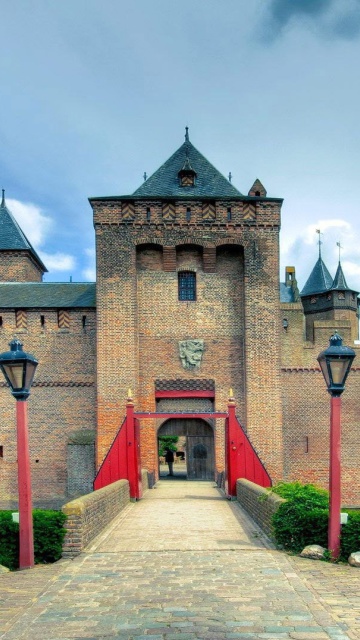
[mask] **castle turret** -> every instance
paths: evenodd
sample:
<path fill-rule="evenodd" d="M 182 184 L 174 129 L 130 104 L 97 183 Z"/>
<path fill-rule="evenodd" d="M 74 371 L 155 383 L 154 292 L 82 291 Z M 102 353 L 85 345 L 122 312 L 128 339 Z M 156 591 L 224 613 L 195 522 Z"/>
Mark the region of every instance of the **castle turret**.
<path fill-rule="evenodd" d="M 10 211 L 6 205 L 5 198 L 5 193 L 2 189 L 2 200 L 0 206 L 0 281 L 13 282 L 41 282 L 43 275 L 47 269 L 23 232 Z"/>
<path fill-rule="evenodd" d="M 319 257 L 305 285 L 300 294 L 305 316 L 306 324 L 306 339 L 310 341 L 315 341 L 315 322 L 320 321 L 332 321 L 347 328 L 349 334 L 348 339 L 352 342 L 358 338 L 358 293 L 350 288 L 348 286 L 339 260 L 337 271 L 333 280 L 319 252 Z"/>

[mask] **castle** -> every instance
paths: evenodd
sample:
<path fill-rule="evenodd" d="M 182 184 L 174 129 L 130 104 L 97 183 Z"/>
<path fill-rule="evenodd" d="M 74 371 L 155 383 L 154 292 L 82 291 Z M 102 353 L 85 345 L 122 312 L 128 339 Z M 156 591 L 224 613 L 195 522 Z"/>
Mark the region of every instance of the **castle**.
<path fill-rule="evenodd" d="M 221 480 L 225 467 L 224 419 L 195 418 L 197 413 L 226 411 L 230 387 L 236 401 L 236 414 L 252 446 L 273 483 L 282 480 L 299 480 L 327 486 L 329 461 L 329 398 L 317 360 L 318 353 L 328 346 L 330 336 L 336 328 L 346 344 L 358 351 L 358 296 L 347 284 L 340 264 L 332 278 L 320 255 L 302 291 L 298 291 L 294 267 L 286 267 L 285 282 L 279 283 L 279 235 L 282 198 L 269 197 L 258 179 L 244 196 L 191 144 L 187 130 L 184 144 L 131 195 L 90 198 L 96 237 L 96 283 L 42 283 L 46 268 L 7 207 L 4 195 L 0 208 L 0 351 L 6 351 L 14 334 L 39 361 L 29 403 L 30 448 L 34 505 L 56 508 L 73 497 L 92 490 L 94 476 L 105 457 L 124 418 L 129 387 L 136 407 L 140 412 L 166 412 L 178 415 L 169 419 L 154 418 L 140 422 L 141 465 L 158 478 L 158 437 L 162 434 L 176 434 L 187 438 L 189 479 L 198 477 L 190 455 L 197 445 L 207 452 L 201 478 Z M 357 460 L 360 454 L 360 422 L 358 403 L 360 388 L 360 362 L 355 361 L 345 389 L 342 418 L 342 496 L 344 506 L 360 506 L 360 487 Z M 4 381 L 0 381 L 0 507 L 13 509 L 17 503 L 17 473 L 14 407 Z M 192 417 L 181 417 L 181 413 L 193 413 Z"/>

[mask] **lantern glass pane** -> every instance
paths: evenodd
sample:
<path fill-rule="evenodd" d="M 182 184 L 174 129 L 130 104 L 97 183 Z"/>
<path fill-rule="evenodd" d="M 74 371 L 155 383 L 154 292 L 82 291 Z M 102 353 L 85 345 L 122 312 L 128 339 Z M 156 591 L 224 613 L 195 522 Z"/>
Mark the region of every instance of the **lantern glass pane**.
<path fill-rule="evenodd" d="M 327 386 L 328 388 L 330 385 L 330 379 L 327 365 L 327 361 L 324 359 L 319 361 L 320 366 Z"/>
<path fill-rule="evenodd" d="M 334 360 L 330 359 L 329 363 L 331 370 L 333 384 L 342 385 L 346 374 L 349 363 L 348 359 L 338 359 Z"/>
<path fill-rule="evenodd" d="M 24 363 L 20 363 L 13 364 L 3 364 L 3 368 L 6 375 L 11 386 L 14 390 L 23 388 L 23 375 Z"/>
<path fill-rule="evenodd" d="M 35 372 L 36 366 L 38 365 L 35 365 L 31 362 L 27 361 L 26 366 L 25 382 L 24 386 L 26 389 L 30 389 L 33 379 Z"/>

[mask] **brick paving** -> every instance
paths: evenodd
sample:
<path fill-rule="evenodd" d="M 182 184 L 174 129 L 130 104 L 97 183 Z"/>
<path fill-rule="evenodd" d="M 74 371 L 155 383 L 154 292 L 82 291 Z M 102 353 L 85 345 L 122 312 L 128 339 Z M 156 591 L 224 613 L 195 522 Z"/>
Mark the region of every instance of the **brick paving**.
<path fill-rule="evenodd" d="M 26 571 L 0 575 L 0 637 L 9 640 L 76 640 L 194 640 L 252 639 L 339 640 L 360 639 L 360 571 L 347 565 L 334 565 L 289 556 L 276 550 L 236 503 L 227 501 L 212 483 L 176 480 L 163 480 L 138 503 L 130 505 L 84 553 L 73 560 L 63 560 L 51 566 L 42 566 Z"/>

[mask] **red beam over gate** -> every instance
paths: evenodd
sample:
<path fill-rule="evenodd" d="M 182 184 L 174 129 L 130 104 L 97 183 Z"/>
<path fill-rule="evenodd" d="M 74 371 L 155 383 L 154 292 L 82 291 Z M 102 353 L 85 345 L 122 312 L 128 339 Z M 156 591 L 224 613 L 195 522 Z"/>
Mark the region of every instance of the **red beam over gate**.
<path fill-rule="evenodd" d="M 229 413 L 221 412 L 211 412 L 197 413 L 191 412 L 185 413 L 163 412 L 165 413 L 155 412 L 135 412 L 134 416 L 139 419 L 146 419 L 167 418 L 165 419 L 174 418 L 187 418 L 185 419 L 194 418 L 208 419 L 227 418 Z"/>

